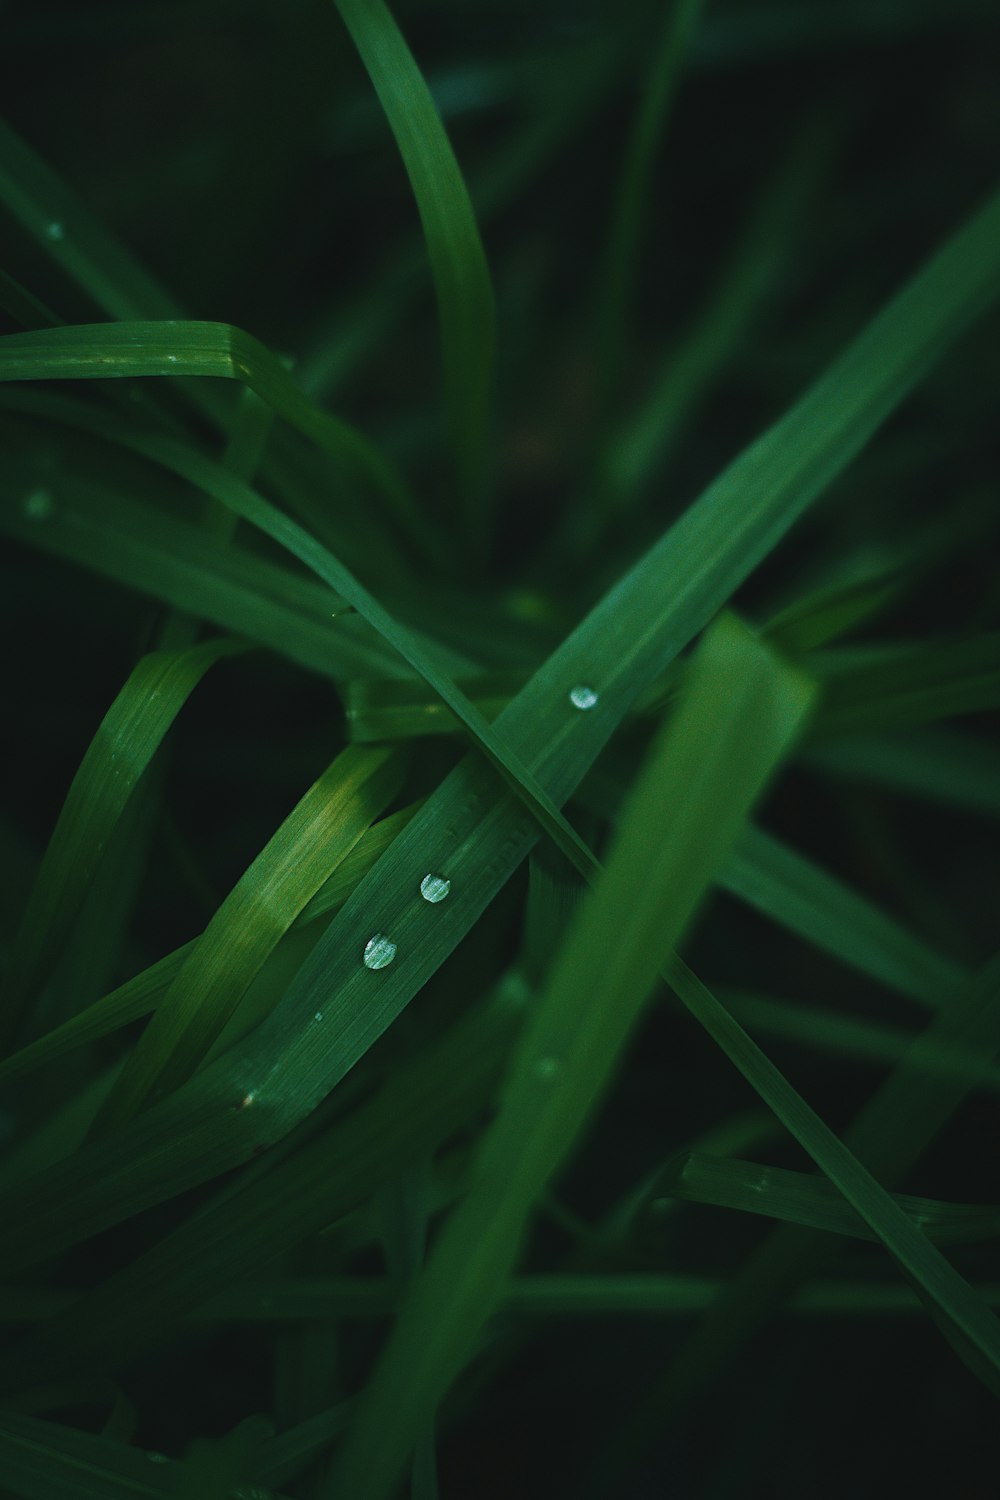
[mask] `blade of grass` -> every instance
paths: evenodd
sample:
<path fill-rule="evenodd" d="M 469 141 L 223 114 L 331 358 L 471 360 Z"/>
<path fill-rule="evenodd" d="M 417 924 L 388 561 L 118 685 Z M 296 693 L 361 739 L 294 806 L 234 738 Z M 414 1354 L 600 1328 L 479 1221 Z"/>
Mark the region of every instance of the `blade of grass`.
<path fill-rule="evenodd" d="M 405 763 L 399 752 L 346 749 L 304 795 L 219 908 L 162 999 L 94 1123 L 98 1134 L 123 1127 L 140 1108 L 178 1086 L 193 1073 L 229 1020 L 246 989 L 284 933 L 399 788 Z"/>
<path fill-rule="evenodd" d="M 632 796 L 606 872 L 580 913 L 532 1015 L 504 1086 L 499 1113 L 482 1146 L 468 1196 L 450 1217 L 369 1381 L 329 1479 L 329 1494 L 364 1493 L 375 1500 L 390 1494 L 420 1432 L 471 1351 L 477 1335 L 496 1305 L 514 1264 L 529 1213 L 547 1180 L 561 1164 L 602 1094 L 652 985 L 738 832 L 741 821 L 798 731 L 812 695 L 807 683 L 787 671 L 742 627 L 725 615 L 707 633 L 688 675 L 681 707 L 653 748 Z M 421 1380 L 411 1379 L 418 1350 Z"/>
<path fill-rule="evenodd" d="M 856 732 L 889 732 L 916 727 L 956 715 L 979 712 L 1000 706 L 1000 631 L 962 639 L 912 643 L 873 652 L 874 660 L 867 661 L 864 649 L 810 653 L 810 664 L 824 687 L 823 709 L 813 730 L 818 739 L 848 736 Z"/>
<path fill-rule="evenodd" d="M 74 777 L 34 885 L 11 960 L 5 991 L 3 1026 L 8 1037 L 16 1029 L 28 1001 L 44 982 L 86 896 L 104 849 L 135 788 L 182 707 L 207 670 L 218 661 L 245 651 L 246 645 L 223 637 L 183 651 L 151 653 L 140 660 L 105 716 Z"/>
<path fill-rule="evenodd" d="M 848 780 L 870 781 L 906 795 L 918 797 L 994 818 L 1000 817 L 1000 758 L 991 744 L 959 732 L 936 730 L 890 738 L 853 737 L 836 743 L 807 746 L 799 753 L 802 765 Z"/>
<path fill-rule="evenodd" d="M 493 370 L 495 315 L 492 283 L 468 192 L 430 92 L 388 8 L 379 0 L 334 0 L 364 64 L 394 136 L 416 200 L 436 290 L 446 389 L 446 403 L 463 506 L 471 539 L 483 536 L 484 473 Z"/>

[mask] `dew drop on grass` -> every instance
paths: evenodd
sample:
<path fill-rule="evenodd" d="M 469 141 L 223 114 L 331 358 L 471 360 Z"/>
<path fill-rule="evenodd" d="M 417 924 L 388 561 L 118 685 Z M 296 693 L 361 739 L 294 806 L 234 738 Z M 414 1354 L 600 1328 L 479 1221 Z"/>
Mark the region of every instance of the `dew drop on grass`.
<path fill-rule="evenodd" d="M 425 875 L 420 884 L 420 892 L 425 901 L 434 904 L 444 900 L 449 894 L 451 882 L 443 877 L 430 873 Z"/>
<path fill-rule="evenodd" d="M 323 1011 L 317 1011 L 314 1015 L 314 1021 L 318 1023 L 323 1020 Z"/>
<path fill-rule="evenodd" d="M 44 521 L 52 515 L 54 508 L 53 498 L 47 490 L 39 489 L 30 493 L 23 502 L 23 510 L 27 519 L 34 521 Z"/>
<path fill-rule="evenodd" d="M 569 696 L 570 701 L 575 708 L 581 711 L 591 710 L 598 703 L 598 693 L 588 685 L 577 685 L 571 689 Z"/>
<path fill-rule="evenodd" d="M 60 221 L 52 220 L 46 227 L 45 233 L 48 239 L 54 242 L 62 241 L 65 237 L 65 227 Z"/>
<path fill-rule="evenodd" d="M 178 357 L 174 354 L 170 354 L 166 356 L 168 363 L 172 364 L 176 364 L 178 361 Z"/>
<path fill-rule="evenodd" d="M 396 955 L 397 948 L 396 944 L 382 934 L 376 934 L 366 944 L 363 955 L 363 961 L 366 967 L 373 970 L 378 970 L 386 967 L 393 962 Z"/>

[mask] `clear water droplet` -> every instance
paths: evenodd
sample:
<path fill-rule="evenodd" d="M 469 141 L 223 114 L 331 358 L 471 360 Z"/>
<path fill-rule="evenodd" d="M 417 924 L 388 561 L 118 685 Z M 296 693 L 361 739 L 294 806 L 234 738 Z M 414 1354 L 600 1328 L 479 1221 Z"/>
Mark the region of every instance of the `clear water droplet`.
<path fill-rule="evenodd" d="M 314 1015 L 314 1022 L 321 1022 L 323 1019 L 323 1011 L 317 1011 Z"/>
<path fill-rule="evenodd" d="M 24 515 L 31 521 L 42 521 L 48 519 L 54 511 L 54 501 L 49 491 L 41 488 L 30 493 L 23 502 Z"/>
<path fill-rule="evenodd" d="M 598 693 L 588 685 L 577 685 L 570 690 L 569 698 L 573 706 L 579 710 L 584 711 L 592 709 L 598 702 Z"/>
<path fill-rule="evenodd" d="M 537 1059 L 535 1063 L 535 1072 L 540 1079 L 547 1082 L 555 1078 L 559 1071 L 561 1064 L 557 1058 L 550 1056 L 544 1056 Z"/>
<path fill-rule="evenodd" d="M 445 899 L 449 894 L 451 881 L 438 875 L 430 874 L 425 875 L 420 884 L 420 892 L 425 901 L 435 904 Z"/>
<path fill-rule="evenodd" d="M 62 241 L 65 237 L 65 227 L 60 221 L 52 220 L 46 227 L 45 231 L 47 238 L 54 242 Z"/>
<path fill-rule="evenodd" d="M 397 945 L 384 935 L 376 934 L 366 944 L 363 955 L 363 961 L 366 967 L 373 970 L 378 970 L 386 967 L 393 962 L 396 955 Z"/>
<path fill-rule="evenodd" d="M 166 356 L 168 363 L 175 364 L 178 362 L 178 357 L 174 354 L 170 354 Z"/>

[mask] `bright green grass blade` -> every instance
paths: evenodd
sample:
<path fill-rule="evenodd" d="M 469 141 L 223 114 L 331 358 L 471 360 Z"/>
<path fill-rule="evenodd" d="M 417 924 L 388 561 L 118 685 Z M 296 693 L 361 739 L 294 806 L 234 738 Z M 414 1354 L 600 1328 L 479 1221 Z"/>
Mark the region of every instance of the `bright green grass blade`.
<path fill-rule="evenodd" d="M 883 733 L 919 726 L 952 716 L 984 711 L 1000 706 L 1000 632 L 960 639 L 915 643 L 877 650 L 869 664 L 864 648 L 812 653 L 809 660 L 824 688 L 823 707 L 815 726 L 816 737 L 822 739 L 862 733 Z"/>
<path fill-rule="evenodd" d="M 859 737 L 834 743 L 805 747 L 800 753 L 801 764 L 849 781 L 869 782 L 905 794 L 995 818 L 1000 818 L 1000 756 L 989 742 L 952 731 L 934 730 L 891 738 Z"/>
<path fill-rule="evenodd" d="M 346 693 L 345 712 L 349 737 L 357 744 L 453 733 L 461 729 L 460 722 L 444 702 L 419 680 L 394 681 L 375 679 L 350 683 Z M 456 685 L 486 720 L 492 722 L 526 681 L 525 672 L 490 672 L 467 678 L 456 676 Z"/>
<path fill-rule="evenodd" d="M 826 1179 L 755 1163 L 691 1152 L 665 1169 L 656 1189 L 671 1198 L 754 1213 L 829 1232 L 872 1240 L 877 1238 Z M 950 1203 L 899 1194 L 893 1200 L 933 1243 L 941 1244 L 973 1243 L 1000 1235 L 1000 1207 Z"/>
<path fill-rule="evenodd" d="M 612 212 L 598 295 L 599 301 L 596 320 L 598 372 L 604 391 L 604 407 L 617 400 L 630 338 L 641 242 L 648 210 L 654 194 L 653 181 L 659 145 L 703 0 L 670 0 L 659 31 L 650 48 L 648 70 L 630 130 Z"/>
<path fill-rule="evenodd" d="M 385 502 L 391 514 L 413 527 L 417 513 L 404 481 L 381 451 L 345 422 L 318 408 L 301 392 L 280 361 L 249 334 L 228 324 L 172 320 L 163 322 L 143 321 L 81 325 L 11 334 L 0 340 L 0 380 L 207 376 L 240 381 L 251 389 L 275 412 L 349 472 L 363 478 Z"/>
<path fill-rule="evenodd" d="M 180 1085 L 199 1064 L 235 1010 L 250 983 L 284 933 L 399 788 L 404 764 L 399 752 L 347 748 L 304 795 L 219 908 L 155 1011 L 96 1121 L 98 1133 L 121 1128 L 141 1108 Z"/>
<path fill-rule="evenodd" d="M 463 504 L 467 507 L 473 533 L 481 531 L 482 491 L 492 382 L 495 314 L 492 283 L 469 196 L 443 126 L 423 78 L 388 8 L 379 0 L 336 0 L 337 7 L 372 81 L 406 168 L 420 215 L 437 296 L 449 420 Z"/>
<path fill-rule="evenodd" d="M 171 952 L 82 1011 L 0 1062 L 0 1082 L 28 1073 L 154 1012 L 192 955 L 199 940 L 194 939 Z M 418 805 L 411 806 L 380 820 L 365 832 L 298 915 L 291 926 L 298 929 L 342 905 L 411 818 Z"/>
<path fill-rule="evenodd" d="M 10 965 L 4 999 L 3 1030 L 9 1036 L 19 1024 L 26 1005 L 46 979 L 88 891 L 106 845 L 137 784 L 189 696 L 209 668 L 221 659 L 246 651 L 246 645 L 224 637 L 180 652 L 154 652 L 141 659 L 107 712 L 72 782 L 30 897 Z"/>
<path fill-rule="evenodd" d="M 961 966 L 936 951 L 842 881 L 763 829 L 749 826 L 742 833 L 736 851 L 722 872 L 721 885 L 729 892 L 842 961 L 925 1005 L 936 1006 L 957 988 L 966 977 Z"/>
<path fill-rule="evenodd" d="M 271 1019 L 246 1043 L 136 1122 L 130 1131 L 82 1154 L 73 1173 L 44 1173 L 27 1198 L 6 1199 L 0 1219 L 0 1257 L 4 1266 L 22 1265 L 247 1159 L 254 1147 L 280 1138 L 332 1089 L 442 963 L 538 838 L 535 821 L 499 795 L 493 772 L 470 756 L 443 783 L 338 915 Z M 571 793 L 634 701 L 767 554 L 960 330 L 991 299 L 1000 266 L 1000 197 L 967 224 L 887 307 L 792 411 L 741 456 L 587 617 L 502 714 L 495 729 L 533 766 L 557 804 Z M 377 989 L 358 959 L 368 939 L 405 914 L 406 945 L 395 965 L 379 973 Z M 452 893 L 430 927 L 412 914 L 414 883 L 435 867 L 453 879 Z M 338 997 L 340 1052 L 308 1045 L 308 1017 Z M 577 684 L 592 686 L 599 699 L 590 711 L 574 711 L 566 695 Z M 235 1111 L 233 1104 L 269 1078 L 273 1084 L 257 1110 Z"/>
<path fill-rule="evenodd" d="M 583 906 L 531 1016 L 504 1087 L 499 1116 L 487 1134 L 468 1196 L 448 1221 L 358 1404 L 358 1413 L 332 1471 L 329 1492 L 388 1497 L 424 1424 L 464 1363 L 511 1273 L 528 1216 L 544 1185 L 566 1156 L 606 1088 L 645 998 L 740 829 L 741 821 L 798 731 L 811 699 L 809 684 L 780 666 L 763 645 L 732 618 L 724 615 L 706 635 L 688 675 L 681 707 L 652 751 L 626 811 L 606 872 Z"/>
<path fill-rule="evenodd" d="M 752 1032 L 820 1052 L 826 1057 L 840 1056 L 858 1061 L 895 1066 L 915 1040 L 914 1033 L 902 1028 L 812 1005 L 717 987 L 718 996 L 739 1022 Z M 954 1048 L 949 1052 L 922 1055 L 921 1066 L 928 1075 L 951 1074 L 996 1093 L 1000 1088 L 1000 1069 L 994 1067 L 983 1077 L 981 1057 Z"/>

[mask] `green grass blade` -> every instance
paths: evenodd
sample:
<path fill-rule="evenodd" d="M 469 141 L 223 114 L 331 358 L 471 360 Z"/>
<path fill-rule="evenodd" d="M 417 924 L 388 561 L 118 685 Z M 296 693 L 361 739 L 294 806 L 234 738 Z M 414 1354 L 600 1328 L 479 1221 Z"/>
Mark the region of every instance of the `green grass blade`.
<path fill-rule="evenodd" d="M 116 377 L 213 377 L 243 382 L 275 412 L 352 475 L 362 478 L 381 498 L 392 515 L 412 528 L 417 525 L 415 506 L 404 481 L 384 454 L 350 425 L 317 407 L 302 393 L 279 360 L 249 334 L 228 324 L 174 320 L 159 322 L 140 321 L 71 326 L 11 334 L 0 340 L 0 379 L 10 381 L 44 379 L 100 379 Z"/>
<path fill-rule="evenodd" d="M 803 765 L 845 780 L 872 783 L 911 797 L 917 797 L 994 818 L 1000 817 L 1000 760 L 994 748 L 985 741 L 952 731 L 929 731 L 896 737 L 855 737 L 835 743 L 804 747 L 800 755 Z"/>
<path fill-rule="evenodd" d="M 870 663 L 864 649 L 811 653 L 810 664 L 824 687 L 823 708 L 813 729 L 818 739 L 852 735 L 857 732 L 877 734 L 920 726 L 948 717 L 985 711 L 1000 706 L 1000 631 L 963 639 L 914 643 L 872 651 Z"/>
<path fill-rule="evenodd" d="M 8 1035 L 17 1027 L 26 1006 L 48 976 L 87 893 L 104 850 L 136 786 L 193 689 L 214 663 L 248 649 L 244 644 L 223 637 L 180 652 L 156 652 L 142 657 L 106 714 L 74 778 L 30 896 L 9 969 L 4 1000 L 4 1028 Z"/>
<path fill-rule="evenodd" d="M 397 144 L 416 200 L 436 290 L 445 375 L 447 408 L 462 500 L 475 530 L 481 529 L 482 489 L 492 382 L 495 314 L 492 283 L 470 199 L 443 126 L 425 82 L 388 8 L 379 0 L 336 0 L 337 7 L 369 74 Z"/>
<path fill-rule="evenodd" d="M 750 1162 L 692 1152 L 665 1169 L 655 1191 L 681 1201 L 714 1205 L 754 1213 L 829 1232 L 872 1240 L 876 1236 L 826 1179 Z M 933 1243 L 941 1244 L 974 1243 L 1000 1234 L 1000 1207 L 949 1203 L 897 1193 L 893 1200 Z"/>
<path fill-rule="evenodd" d="M 285 932 L 398 789 L 403 768 L 399 752 L 347 748 L 304 795 L 219 908 L 162 999 L 95 1122 L 99 1133 L 120 1128 L 143 1106 L 179 1086 L 195 1070 L 229 1020 L 250 983 Z"/>
<path fill-rule="evenodd" d="M 729 617 L 723 617 L 707 634 L 688 677 L 682 706 L 651 754 L 629 803 L 606 873 L 582 909 L 527 1026 L 504 1088 L 499 1115 L 484 1142 L 469 1195 L 449 1220 L 376 1368 L 330 1477 L 330 1492 L 388 1497 L 423 1426 L 468 1356 L 511 1271 L 528 1215 L 546 1182 L 561 1164 L 601 1095 L 657 975 L 738 833 L 743 817 L 799 729 L 812 695 L 807 683 L 780 666 L 763 645 Z M 422 1374 L 419 1384 L 412 1380 L 415 1357 Z"/>
<path fill-rule="evenodd" d="M 757 827 L 746 828 L 732 859 L 727 863 L 720 882 L 726 890 L 805 939 L 862 972 L 927 1005 L 935 1006 L 956 990 L 966 977 L 961 966 L 932 948 L 847 885 L 769 833 Z"/>

